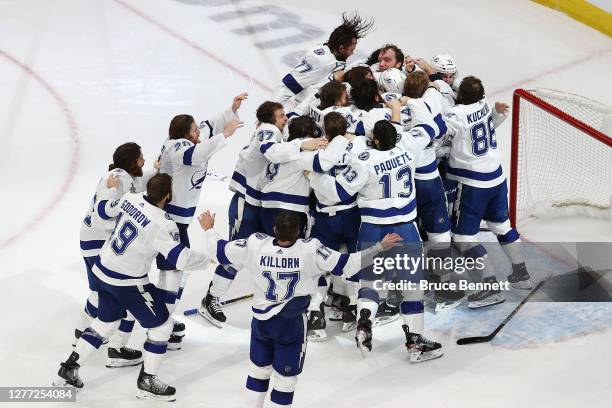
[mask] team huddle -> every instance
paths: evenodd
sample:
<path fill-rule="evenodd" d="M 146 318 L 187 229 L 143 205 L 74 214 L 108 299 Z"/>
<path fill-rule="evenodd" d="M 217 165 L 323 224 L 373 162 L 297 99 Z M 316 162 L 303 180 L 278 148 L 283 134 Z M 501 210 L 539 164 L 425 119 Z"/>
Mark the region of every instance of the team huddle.
<path fill-rule="evenodd" d="M 228 208 L 229 232 L 227 241 L 216 233 L 214 214 L 206 211 L 196 218 L 206 237 L 206 248 L 191 248 L 187 228 L 193 220 L 210 157 L 221 151 L 228 139 L 244 126 L 237 113 L 248 94 L 236 95 L 230 108 L 199 124 L 189 115 L 174 116 L 154 168 L 145 172 L 141 148 L 134 142 L 117 147 L 109 171 L 100 179 L 80 231 L 80 245 L 90 289 L 81 321 L 75 329 L 74 349 L 61 366 L 54 386 L 84 387 L 77 371 L 92 353 L 108 342 L 107 368 L 142 365 L 137 381 L 138 398 L 175 401 L 177 390 L 156 377 L 165 351 L 180 350 L 186 326 L 172 317 L 190 271 L 206 269 L 213 260 L 216 264 L 213 278 L 197 312 L 220 329 L 227 321 L 220 302 L 238 273 L 249 274 L 253 283 L 250 366 L 246 383 L 245 406 L 262 407 L 268 393 L 272 406 L 291 407 L 298 374 L 302 371 L 307 341 L 325 341 L 327 321 L 337 321 L 345 332 L 353 332 L 357 347 L 364 356 L 373 350 L 373 327 L 400 319 L 410 362 L 420 362 L 443 356 L 443 345 L 424 336 L 424 290 L 408 289 L 393 293 L 377 288 L 377 280 L 449 282 L 454 272 L 440 267 L 373 271 L 374 258 L 398 255 L 446 259 L 456 254 L 484 262 L 484 268 L 467 271 L 473 282 L 496 283 L 495 270 L 478 238 L 481 221 L 486 221 L 513 266 L 507 281 L 516 289 L 532 288 L 518 233 L 509 223 L 506 178 L 499 161 L 495 130 L 508 116 L 508 104 L 488 102 L 481 81 L 472 75 L 461 79 L 451 56 L 436 54 L 430 61 L 405 55 L 399 47 L 388 44 L 374 51 L 368 59 L 347 61 L 373 22 L 345 14 L 326 42 L 310 49 L 280 83 L 271 99 L 260 104 L 256 112 L 257 126 L 249 143 L 240 151 L 229 187 L 234 194 Z M 469 309 L 490 306 L 505 301 L 500 290 L 486 289 L 467 294 L 459 290 L 442 289 L 429 292 L 437 311 L 459 306 L 466 296 Z M 148 334 L 142 351 L 125 347 L 136 319 Z M 156 284 L 150 283 L 149 274 L 154 259 L 160 276 Z"/>

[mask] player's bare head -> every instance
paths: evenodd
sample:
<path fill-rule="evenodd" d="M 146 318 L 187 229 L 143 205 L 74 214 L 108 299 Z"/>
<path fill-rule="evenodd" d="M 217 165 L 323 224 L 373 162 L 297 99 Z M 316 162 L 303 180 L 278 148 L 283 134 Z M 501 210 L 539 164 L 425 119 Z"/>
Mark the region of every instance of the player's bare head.
<path fill-rule="evenodd" d="M 363 38 L 372 27 L 373 25 L 373 20 L 367 19 L 363 19 L 357 14 L 349 15 L 343 12 L 342 17 L 343 21 L 341 25 L 335 28 L 332 32 L 326 44 L 339 61 L 344 61 L 353 54 L 358 39 Z"/>
<path fill-rule="evenodd" d="M 404 82 L 403 95 L 412 98 L 421 98 L 427 89 L 429 85 L 429 78 L 425 72 L 421 71 L 417 71 L 408 74 Z"/>
<path fill-rule="evenodd" d="M 113 163 L 109 165 L 109 170 L 119 168 L 124 170 L 134 177 L 140 177 L 143 175 L 142 168 L 145 162 L 140 146 L 134 142 L 130 142 L 118 146 L 113 154 Z"/>
<path fill-rule="evenodd" d="M 352 86 L 357 82 L 364 79 L 375 80 L 374 76 L 370 68 L 365 66 L 356 66 L 345 72 L 343 79 L 344 82 L 348 82 Z"/>
<path fill-rule="evenodd" d="M 331 112 L 326 114 L 324 118 L 324 125 L 325 135 L 328 141 L 332 140 L 337 136 L 341 135 L 345 135 L 348 127 L 348 123 L 345 117 L 341 114 L 337 112 Z"/>
<path fill-rule="evenodd" d="M 274 230 L 275 236 L 278 241 L 290 242 L 294 242 L 298 238 L 299 234 L 300 226 L 300 216 L 293 212 L 284 211 L 279 214 L 276 219 L 274 225 Z"/>
<path fill-rule="evenodd" d="M 397 140 L 397 131 L 395 127 L 389 122 L 385 120 L 380 120 L 376 122 L 372 131 L 373 135 L 373 146 L 378 150 L 382 151 L 386 151 L 391 149 L 395 147 Z"/>
<path fill-rule="evenodd" d="M 162 207 L 168 202 L 172 201 L 172 180 L 171 176 L 165 173 L 159 173 L 151 178 L 147 183 L 147 196 L 149 200 L 153 203 Z"/>
<path fill-rule="evenodd" d="M 401 49 L 395 45 L 391 44 L 387 44 L 379 49 L 379 53 L 377 59 L 379 66 L 379 71 L 384 71 L 390 68 L 401 68 L 403 64 L 404 59 L 404 55 Z"/>
<path fill-rule="evenodd" d="M 198 143 L 199 139 L 200 131 L 194 119 L 191 115 L 182 114 L 174 117 L 171 121 L 169 128 L 169 138 L 174 140 L 184 138 L 189 140 L 194 143 Z"/>
<path fill-rule="evenodd" d="M 309 116 L 304 115 L 293 118 L 289 123 L 289 129 L 288 127 L 289 135 L 287 142 L 295 139 L 308 138 L 316 137 L 316 125 L 314 119 Z"/>
<path fill-rule="evenodd" d="M 358 108 L 367 111 L 371 110 L 375 105 L 381 102 L 381 99 L 377 84 L 375 80 L 369 80 L 365 80 L 357 81 L 351 88 L 351 96 L 354 103 Z"/>
<path fill-rule="evenodd" d="M 459 87 L 457 95 L 457 104 L 469 105 L 477 102 L 484 98 L 485 92 L 481 80 L 473 76 L 468 76 L 463 79 Z"/>
<path fill-rule="evenodd" d="M 257 108 L 256 115 L 257 120 L 262 123 L 266 123 L 271 124 L 277 126 L 281 131 L 287 123 L 287 117 L 286 117 L 283 105 L 277 102 L 270 101 L 266 101 Z"/>
<path fill-rule="evenodd" d="M 348 103 L 348 95 L 346 90 L 346 86 L 342 82 L 331 81 L 322 86 L 318 92 L 320 101 L 319 109 L 323 110 L 331 106 L 346 106 Z"/>

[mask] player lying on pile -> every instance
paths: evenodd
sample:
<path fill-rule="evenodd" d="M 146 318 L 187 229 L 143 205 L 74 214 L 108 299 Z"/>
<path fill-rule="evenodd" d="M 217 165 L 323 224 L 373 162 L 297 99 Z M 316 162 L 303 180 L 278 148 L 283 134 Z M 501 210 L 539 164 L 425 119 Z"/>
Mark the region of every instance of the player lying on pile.
<path fill-rule="evenodd" d="M 374 255 L 390 248 L 402 239 L 397 233 L 386 234 L 381 241 L 363 251 L 350 254 L 342 254 L 323 245 L 316 239 L 298 239 L 300 232 L 300 218 L 297 214 L 287 212 L 279 214 L 274 223 L 274 237 L 257 232 L 248 238 L 228 242 L 221 239 L 214 230 L 214 215 L 207 212 L 200 217 L 201 224 L 206 231 L 208 252 L 221 264 L 232 264 L 245 269 L 254 282 L 254 299 L 250 351 L 251 366 L 246 385 L 249 394 L 245 406 L 262 407 L 273 376 L 273 386 L 270 396 L 273 406 L 291 407 L 298 375 L 302 372 L 306 347 L 306 310 L 316 289 L 320 277 L 327 272 L 337 275 L 352 276 L 364 266 L 371 263 Z"/>

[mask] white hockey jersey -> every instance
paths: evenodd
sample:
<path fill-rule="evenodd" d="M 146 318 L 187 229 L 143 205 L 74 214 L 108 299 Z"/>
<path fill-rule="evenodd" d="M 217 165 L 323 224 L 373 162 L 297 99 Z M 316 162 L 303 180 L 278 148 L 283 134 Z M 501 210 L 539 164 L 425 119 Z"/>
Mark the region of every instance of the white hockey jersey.
<path fill-rule="evenodd" d="M 281 143 L 283 135 L 278 128 L 272 124 L 262 123 L 255 131 L 250 143 L 240 151 L 237 163 L 230 184 L 230 190 L 243 196 L 248 203 L 255 206 L 260 206 L 261 195 L 261 191 L 264 181 L 264 174 L 269 163 L 282 163 L 300 158 L 300 147 L 301 141 L 285 142 Z"/>
<path fill-rule="evenodd" d="M 333 73 L 345 67 L 345 62 L 337 60 L 327 45 L 323 45 L 319 44 L 307 51 L 299 63 L 287 74 L 282 79 L 282 84 L 276 89 L 274 99 L 281 103 L 285 103 L 291 97 L 295 98 L 298 102 L 303 99 L 303 93 L 306 88 L 324 81 L 333 79 Z"/>
<path fill-rule="evenodd" d="M 399 124 L 395 124 L 398 134 L 397 144 L 393 149 L 382 151 L 371 149 L 366 150 L 350 161 L 350 165 L 339 175 L 334 178 L 328 175 L 317 176 L 311 177 L 311 184 L 314 190 L 319 190 L 333 199 L 343 201 L 358 193 L 357 201 L 360 209 L 362 222 L 385 225 L 398 223 L 411 222 L 416 218 L 416 204 L 414 186 L 414 173 L 416 166 L 416 158 L 439 132 L 437 125 L 432 120 L 430 124 L 418 124 L 406 133 Z"/>
<path fill-rule="evenodd" d="M 206 232 L 208 253 L 215 254 L 219 264 L 233 264 L 246 269 L 253 280 L 254 288 L 253 317 L 259 320 L 267 320 L 282 312 L 289 312 L 297 316 L 305 312 L 312 296 L 317 289 L 319 277 L 328 271 L 335 275 L 349 277 L 353 275 L 370 262 L 371 257 L 382 250 L 382 246 L 378 244 L 363 251 L 350 254 L 342 254 L 324 246 L 316 239 L 298 239 L 290 248 L 277 245 L 275 238 L 257 232 L 246 239 L 227 242 L 222 240 L 212 229 Z"/>
<path fill-rule="evenodd" d="M 124 194 L 129 192 L 134 193 L 145 191 L 147 182 L 158 171 L 153 169 L 144 172 L 142 177 L 133 178 L 129 173 L 122 169 L 117 168 L 107 172 L 101 177 L 96 188 L 96 192 L 92 200 L 81 225 L 80 232 L 80 246 L 82 257 L 90 257 L 98 255 L 105 241 L 113 230 L 115 224 L 114 219 L 104 212 L 107 203 L 117 200 Z M 107 189 L 106 184 L 108 179 L 111 175 L 115 176 L 119 182 L 118 188 Z"/>
<path fill-rule="evenodd" d="M 339 202 L 335 197 L 331 197 L 325 194 L 325 191 L 320 191 L 316 189 L 316 185 L 311 185 L 315 194 L 316 202 L 316 211 L 325 213 L 332 214 L 357 206 L 357 196 L 356 194 L 349 198 Z M 349 164 L 352 157 L 356 157 L 368 148 L 366 144 L 367 140 L 365 137 L 359 136 L 355 136 L 347 145 L 346 149 L 338 165 L 331 169 L 329 174 L 334 177 L 344 172 Z M 332 141 L 333 143 L 339 136 Z M 313 173 L 311 173 L 311 178 Z"/>
<path fill-rule="evenodd" d="M 265 208 L 280 208 L 305 213 L 309 212 L 310 184 L 303 171 L 327 172 L 341 161 L 348 144 L 348 139 L 338 136 L 327 147 L 316 152 L 302 152 L 299 159 L 281 163 L 269 163 L 266 169 L 264 183 L 261 192 L 261 206 Z"/>
<path fill-rule="evenodd" d="M 507 117 L 503 114 L 498 114 L 485 98 L 471 105 L 455 105 L 444 118 L 448 128 L 448 134 L 453 138 L 447 168 L 447 178 L 472 186 L 486 188 L 497 186 L 505 180 L 504 174 L 500 163 L 495 130 Z"/>
<path fill-rule="evenodd" d="M 199 127 L 201 131 L 201 142 L 196 144 L 186 139 L 167 139 L 163 144 L 160 157 L 160 172 L 172 175 L 172 201 L 166 205 L 165 211 L 178 223 L 189 224 L 194 216 L 202 185 L 207 173 L 208 159 L 226 144 L 226 140 L 222 132 L 225 126 L 229 121 L 239 117 L 229 108 L 216 115 L 212 121 L 205 120 L 200 123 Z"/>
<path fill-rule="evenodd" d="M 93 273 L 101 280 L 111 285 L 120 286 L 145 285 L 149 282 L 148 274 L 152 263 L 158 253 L 164 256 L 169 263 L 175 265 L 177 270 L 185 270 L 204 269 L 208 264 L 210 259 L 207 255 L 191 250 L 180 243 L 178 227 L 169 215 L 161 209 L 149 202 L 143 193 L 134 194 L 128 193 L 120 199 L 106 205 L 105 211 L 111 216 L 117 217 L 116 226 L 112 234 L 105 243 L 100 253 L 100 261 L 93 267 Z"/>

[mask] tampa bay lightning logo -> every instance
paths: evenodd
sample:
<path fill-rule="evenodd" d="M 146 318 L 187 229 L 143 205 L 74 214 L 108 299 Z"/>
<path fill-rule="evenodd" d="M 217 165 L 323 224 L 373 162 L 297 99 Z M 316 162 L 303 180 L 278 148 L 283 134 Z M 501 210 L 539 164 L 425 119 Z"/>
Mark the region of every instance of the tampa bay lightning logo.
<path fill-rule="evenodd" d="M 192 186 L 190 190 L 197 189 L 201 189 L 202 184 L 206 177 L 206 169 L 202 169 L 193 173 L 192 177 L 191 178 L 191 184 Z"/>
<path fill-rule="evenodd" d="M 358 155 L 358 158 L 363 161 L 369 160 L 368 159 L 370 155 L 369 152 L 365 151 Z"/>
<path fill-rule="evenodd" d="M 318 48 L 314 50 L 314 53 L 317 55 L 323 55 L 325 52 L 326 51 L 322 48 Z"/>

